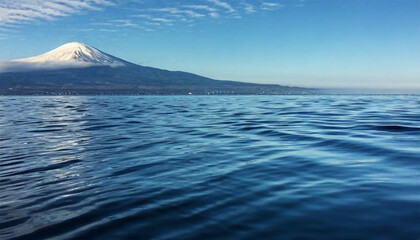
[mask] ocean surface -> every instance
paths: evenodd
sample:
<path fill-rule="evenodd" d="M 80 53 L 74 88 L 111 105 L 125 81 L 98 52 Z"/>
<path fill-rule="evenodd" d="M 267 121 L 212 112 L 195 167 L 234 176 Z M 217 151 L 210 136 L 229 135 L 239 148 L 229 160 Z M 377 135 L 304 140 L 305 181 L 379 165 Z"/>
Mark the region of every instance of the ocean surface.
<path fill-rule="evenodd" d="M 420 96 L 54 96 L 50 97 L 0 97 L 0 239 L 265 239 L 420 239 Z"/>

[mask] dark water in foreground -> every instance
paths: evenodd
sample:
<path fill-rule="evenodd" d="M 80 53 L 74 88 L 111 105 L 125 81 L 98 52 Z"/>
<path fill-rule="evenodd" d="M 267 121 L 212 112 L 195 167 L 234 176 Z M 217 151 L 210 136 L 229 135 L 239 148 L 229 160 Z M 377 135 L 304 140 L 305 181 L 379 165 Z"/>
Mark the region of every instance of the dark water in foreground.
<path fill-rule="evenodd" d="M 0 239 L 46 239 L 288 239 L 420 239 L 420 96 L 170 96 L 136 97 L 124 96 L 86 97 L 0 97 Z"/>

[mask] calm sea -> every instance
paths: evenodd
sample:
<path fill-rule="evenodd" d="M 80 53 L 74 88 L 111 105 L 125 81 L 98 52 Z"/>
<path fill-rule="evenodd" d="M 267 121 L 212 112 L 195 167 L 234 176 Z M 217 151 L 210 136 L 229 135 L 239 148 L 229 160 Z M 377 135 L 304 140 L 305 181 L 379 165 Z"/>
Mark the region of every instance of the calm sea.
<path fill-rule="evenodd" d="M 54 97 L 0 97 L 0 239 L 237 239 L 420 239 L 420 96 L 99 96 L 58 96 Z"/>

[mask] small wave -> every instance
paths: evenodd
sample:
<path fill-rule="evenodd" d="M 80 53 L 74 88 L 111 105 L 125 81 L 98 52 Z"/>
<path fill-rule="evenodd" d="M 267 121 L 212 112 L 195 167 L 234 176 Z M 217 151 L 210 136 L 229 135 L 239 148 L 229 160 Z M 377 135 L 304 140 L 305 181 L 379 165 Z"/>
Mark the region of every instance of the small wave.
<path fill-rule="evenodd" d="M 96 96 L 54 97 L 5 97 L 0 99 L 0 239 L 219 239 L 336 239 L 345 236 L 354 239 L 399 239 L 403 236 L 420 236 L 417 219 L 420 214 L 420 202 L 417 198 L 420 187 L 419 155 L 420 110 L 417 96 L 386 97 L 344 96 L 230 96 L 208 97 L 156 96 L 152 97 Z"/>

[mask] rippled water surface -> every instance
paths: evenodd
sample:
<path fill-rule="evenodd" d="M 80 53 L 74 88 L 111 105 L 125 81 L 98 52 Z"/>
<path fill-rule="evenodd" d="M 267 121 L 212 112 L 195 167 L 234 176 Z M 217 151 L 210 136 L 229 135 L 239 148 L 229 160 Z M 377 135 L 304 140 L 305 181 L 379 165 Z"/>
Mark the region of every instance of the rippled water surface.
<path fill-rule="evenodd" d="M 222 239 L 420 239 L 420 96 L 132 96 L 59 96 L 53 97 L 0 97 L 0 239 Z"/>

